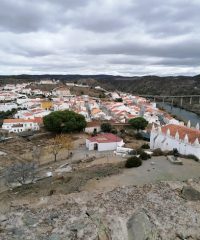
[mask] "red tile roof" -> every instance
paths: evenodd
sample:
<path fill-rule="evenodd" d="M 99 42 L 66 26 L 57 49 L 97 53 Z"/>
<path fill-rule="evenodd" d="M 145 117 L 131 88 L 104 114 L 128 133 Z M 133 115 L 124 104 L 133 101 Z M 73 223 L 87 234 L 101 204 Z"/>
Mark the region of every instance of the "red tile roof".
<path fill-rule="evenodd" d="M 39 117 L 35 117 L 34 119 L 18 119 L 20 118 L 14 119 L 4 119 L 4 121 L 2 122 L 7 123 L 14 123 L 12 124 L 19 123 L 42 123 L 43 121 L 43 119 Z"/>
<path fill-rule="evenodd" d="M 195 141 L 197 137 L 200 143 L 200 130 L 195 129 L 193 128 L 189 128 L 185 126 L 178 125 L 172 124 L 168 124 L 170 125 L 166 125 L 161 128 L 163 133 L 165 133 L 166 135 L 168 128 L 170 131 L 170 135 L 174 137 L 175 137 L 177 130 L 179 134 L 179 138 L 183 141 L 186 134 L 188 135 L 188 139 L 190 143 L 194 143 L 194 141 Z"/>
<path fill-rule="evenodd" d="M 121 142 L 122 140 L 122 139 L 118 137 L 119 136 L 109 133 L 105 133 L 103 134 L 99 134 L 96 136 L 89 138 L 87 139 L 91 142 L 105 143 L 116 142 Z"/>
<path fill-rule="evenodd" d="M 91 121 L 93 122 L 88 122 L 87 125 L 87 127 L 97 127 L 101 125 L 101 123 L 97 121 Z"/>

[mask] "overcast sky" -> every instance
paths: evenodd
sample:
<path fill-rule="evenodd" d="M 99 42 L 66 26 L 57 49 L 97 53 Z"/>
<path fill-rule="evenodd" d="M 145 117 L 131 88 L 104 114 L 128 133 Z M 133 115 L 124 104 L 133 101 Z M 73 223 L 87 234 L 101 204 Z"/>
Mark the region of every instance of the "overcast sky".
<path fill-rule="evenodd" d="M 0 74 L 19 74 L 23 73 L 38 74 L 46 73 L 79 74 L 94 74 L 145 75 L 149 74 L 166 75 L 194 75 L 200 73 L 200 0 L 79 0 L 0 0 Z"/>

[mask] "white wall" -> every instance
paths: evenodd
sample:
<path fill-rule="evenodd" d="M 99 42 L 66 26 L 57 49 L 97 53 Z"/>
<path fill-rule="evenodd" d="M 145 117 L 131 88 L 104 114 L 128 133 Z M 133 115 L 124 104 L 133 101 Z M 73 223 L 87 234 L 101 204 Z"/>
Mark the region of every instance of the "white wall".
<path fill-rule="evenodd" d="M 93 127 L 86 127 L 85 130 L 86 133 L 93 133 L 95 128 L 97 132 L 100 132 L 101 129 L 100 126 L 95 126 Z"/>
<path fill-rule="evenodd" d="M 115 150 L 118 148 L 116 147 L 123 146 L 124 144 L 123 140 L 120 142 L 118 142 L 104 143 L 90 142 L 87 138 L 86 140 L 86 146 L 88 149 L 89 150 L 94 150 L 94 147 L 96 143 L 98 144 L 98 151 L 110 151 Z"/>
<path fill-rule="evenodd" d="M 18 108 L 18 105 L 14 103 L 7 103 L 3 104 L 0 104 L 0 111 L 5 111 L 5 112 L 9 110 L 16 109 Z"/>
<path fill-rule="evenodd" d="M 21 132 L 29 130 L 33 130 L 35 131 L 40 129 L 39 124 L 37 123 L 30 122 L 26 123 L 28 122 L 24 123 L 22 122 L 20 123 L 5 123 L 2 125 L 2 129 L 6 130 L 10 132 Z M 17 127 L 15 127 L 15 125 L 19 125 L 19 124 L 23 126 Z"/>
<path fill-rule="evenodd" d="M 187 155 L 191 154 L 194 155 L 200 159 L 200 145 L 191 144 L 183 141 L 184 140 L 177 139 L 173 137 L 159 132 L 155 130 L 153 130 L 151 131 L 150 142 L 150 147 L 151 149 L 155 149 L 159 148 L 163 151 L 170 151 L 174 149 L 175 147 L 179 152 L 180 154 Z"/>

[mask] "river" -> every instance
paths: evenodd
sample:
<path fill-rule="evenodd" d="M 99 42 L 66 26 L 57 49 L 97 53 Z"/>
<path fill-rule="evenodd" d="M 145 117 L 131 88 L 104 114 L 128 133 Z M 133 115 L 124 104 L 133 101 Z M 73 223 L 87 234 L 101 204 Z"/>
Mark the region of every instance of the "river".
<path fill-rule="evenodd" d="M 166 103 L 159 102 L 158 101 L 157 106 L 163 108 L 164 110 L 172 115 L 178 116 L 177 117 L 177 118 L 181 119 L 185 122 L 191 121 L 191 125 L 195 127 L 198 122 L 200 125 L 200 116 L 198 116 L 198 115 L 194 113 L 178 107 L 172 106 L 170 104 Z"/>

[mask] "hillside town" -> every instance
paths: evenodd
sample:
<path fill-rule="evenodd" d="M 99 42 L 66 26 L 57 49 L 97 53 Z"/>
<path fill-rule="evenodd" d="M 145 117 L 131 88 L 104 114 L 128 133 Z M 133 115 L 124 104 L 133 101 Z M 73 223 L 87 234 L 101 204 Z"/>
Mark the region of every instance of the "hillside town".
<path fill-rule="evenodd" d="M 195 205 L 200 200 L 199 181 L 200 159 L 200 134 L 199 123 L 193 126 L 190 121 L 184 122 L 161 108 L 153 100 L 129 93 L 118 91 L 109 91 L 99 86 L 91 86 L 87 84 L 68 82 L 63 82 L 48 79 L 35 82 L 28 82 L 19 84 L 5 84 L 0 87 L 0 119 L 1 123 L 0 136 L 0 214 L 0 238 L 5 239 L 90 239 L 110 240 L 144 239 L 197 239 L 199 221 L 194 219 L 194 211 L 198 220 L 200 216 L 196 213 L 197 205 L 188 207 L 188 202 L 195 201 Z M 189 227 L 181 233 L 176 231 L 179 223 L 179 215 L 187 214 L 193 223 L 192 227 L 184 217 L 183 223 Z M 157 208 L 163 208 L 165 213 L 157 215 Z M 123 213 L 123 219 L 115 217 Z M 166 220 L 165 226 L 159 223 Z"/>
<path fill-rule="evenodd" d="M 7 84 L 0 88 L 0 112 L 14 111 L 12 117 L 4 119 L 2 123 L 2 129 L 11 133 L 18 133 L 30 131 L 40 131 L 43 127 L 43 117 L 48 115 L 52 112 L 57 111 L 70 110 L 82 115 L 86 118 L 87 126 L 84 132 L 92 134 L 96 129 L 99 133 L 101 123 L 106 122 L 115 125 L 125 126 L 129 124 L 129 120 L 139 117 L 144 118 L 148 123 L 148 129 L 144 129 L 143 133 L 149 138 L 151 149 L 161 148 L 163 151 L 177 149 L 182 154 L 188 155 L 193 154 L 200 159 L 200 135 L 199 124 L 193 127 L 189 121 L 186 125 L 180 121 L 171 116 L 166 112 L 157 108 L 155 102 L 151 102 L 145 98 L 121 92 L 109 92 L 98 86 L 94 88 L 104 94 L 104 98 L 98 97 L 92 97 L 89 95 L 75 95 L 70 92 L 70 86 L 90 89 L 90 86 L 71 83 L 59 84 L 59 81 L 53 81 L 48 79 L 39 81 L 35 83 Z M 45 85 L 53 86 L 52 90 L 48 91 L 41 88 Z M 32 88 L 33 84 L 36 88 Z"/>

